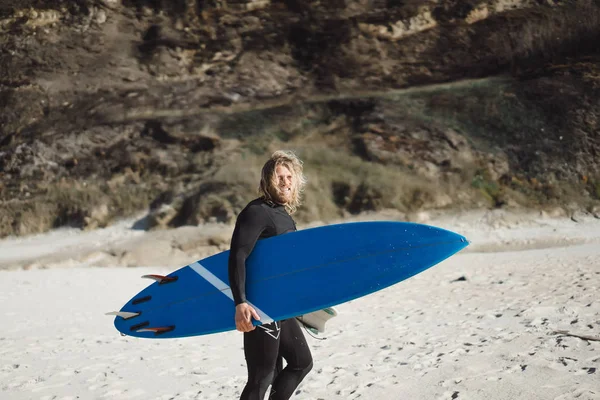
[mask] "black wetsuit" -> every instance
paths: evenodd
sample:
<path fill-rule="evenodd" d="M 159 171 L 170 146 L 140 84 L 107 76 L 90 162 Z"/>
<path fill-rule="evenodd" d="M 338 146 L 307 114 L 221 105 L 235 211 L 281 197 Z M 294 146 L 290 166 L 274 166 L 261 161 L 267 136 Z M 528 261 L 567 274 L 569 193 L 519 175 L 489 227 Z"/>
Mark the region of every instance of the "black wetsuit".
<path fill-rule="evenodd" d="M 248 371 L 248 381 L 241 395 L 241 400 L 263 400 L 268 387 L 272 384 L 269 400 L 289 399 L 299 384 L 312 367 L 312 356 L 296 318 L 257 326 L 253 331 L 244 333 L 244 349 Z M 248 204 L 238 217 L 232 238 L 229 260 L 229 280 L 236 306 L 246 301 L 245 287 L 246 279 L 246 269 L 245 262 L 258 240 L 297 230 L 295 224 L 283 206 L 267 203 L 261 199 L 256 199 Z M 286 359 L 287 365 L 283 370 L 281 358 Z"/>

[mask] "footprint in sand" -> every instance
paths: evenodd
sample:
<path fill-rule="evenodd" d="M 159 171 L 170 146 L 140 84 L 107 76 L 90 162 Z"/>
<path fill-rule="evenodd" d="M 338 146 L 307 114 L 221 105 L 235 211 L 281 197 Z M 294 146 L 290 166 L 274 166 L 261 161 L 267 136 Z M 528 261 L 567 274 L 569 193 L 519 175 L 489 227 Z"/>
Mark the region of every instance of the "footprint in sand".
<path fill-rule="evenodd" d="M 441 396 L 436 399 L 441 400 L 455 400 L 464 399 L 464 397 L 460 396 L 460 392 L 458 391 L 446 391 L 448 392 L 444 392 Z"/>
<path fill-rule="evenodd" d="M 587 389 L 576 389 L 576 390 L 566 393 L 554 398 L 554 400 L 600 400 L 600 392 Z"/>
<path fill-rule="evenodd" d="M 8 374 L 12 373 L 17 370 L 22 369 L 20 370 L 25 370 L 29 368 L 29 366 L 23 364 L 13 363 L 11 364 L 5 364 L 0 367 L 0 374 Z"/>
<path fill-rule="evenodd" d="M 30 388 L 35 386 L 45 381 L 45 378 L 38 376 L 33 378 L 29 377 L 17 377 L 11 378 L 11 382 L 7 385 L 2 387 L 3 390 L 8 389 L 17 389 L 21 390 Z"/>

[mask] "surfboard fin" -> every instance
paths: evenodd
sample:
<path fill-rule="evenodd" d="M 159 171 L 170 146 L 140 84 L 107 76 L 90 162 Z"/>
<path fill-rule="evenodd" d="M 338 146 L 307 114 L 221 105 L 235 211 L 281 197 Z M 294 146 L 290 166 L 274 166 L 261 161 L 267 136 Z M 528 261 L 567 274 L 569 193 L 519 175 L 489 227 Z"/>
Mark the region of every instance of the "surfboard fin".
<path fill-rule="evenodd" d="M 156 281 L 160 284 L 164 284 L 174 282 L 178 280 L 178 276 L 167 276 L 152 274 L 148 274 L 150 275 L 143 275 L 142 278 L 151 279 Z"/>
<path fill-rule="evenodd" d="M 327 321 L 334 317 L 338 315 L 338 313 L 336 309 L 332 307 L 327 308 L 310 313 L 302 315 L 297 317 L 298 322 L 299 321 L 312 332 L 316 334 L 325 332 L 325 325 Z"/>
<path fill-rule="evenodd" d="M 173 326 L 161 327 L 154 327 L 142 328 L 135 331 L 137 332 L 154 332 L 156 336 L 157 335 L 163 334 L 171 331 L 175 329 L 175 328 L 174 324 Z"/>
<path fill-rule="evenodd" d="M 132 302 L 133 305 L 138 305 L 138 304 L 146 302 L 151 300 L 152 297 L 150 296 L 145 296 L 145 297 L 133 299 Z"/>
<path fill-rule="evenodd" d="M 113 315 L 121 317 L 126 320 L 140 315 L 142 313 L 140 312 L 129 312 L 119 311 L 117 312 L 110 312 L 105 314 L 108 315 Z"/>
<path fill-rule="evenodd" d="M 303 327 L 313 335 L 318 335 L 319 333 L 319 331 L 317 329 L 304 324 Z"/>

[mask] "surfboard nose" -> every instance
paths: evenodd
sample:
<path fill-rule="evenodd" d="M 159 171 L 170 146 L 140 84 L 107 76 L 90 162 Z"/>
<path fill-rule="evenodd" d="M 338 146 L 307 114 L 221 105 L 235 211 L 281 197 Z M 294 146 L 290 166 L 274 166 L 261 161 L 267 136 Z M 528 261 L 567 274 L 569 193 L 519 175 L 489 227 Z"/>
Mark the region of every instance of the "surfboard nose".
<path fill-rule="evenodd" d="M 439 262 L 459 252 L 468 246 L 470 242 L 465 236 L 447 229 L 436 227 L 430 227 L 434 230 L 438 232 L 432 236 L 432 243 L 434 246 L 429 250 L 437 254 L 439 258 Z"/>
<path fill-rule="evenodd" d="M 452 231 L 446 231 L 451 235 L 449 236 L 453 237 L 457 244 L 455 253 L 457 253 L 465 248 L 470 245 L 470 241 L 464 236 Z"/>
<path fill-rule="evenodd" d="M 440 261 L 453 255 L 459 252 L 468 246 L 469 246 L 470 242 L 465 236 L 450 230 L 443 228 L 427 225 L 420 225 L 423 234 L 424 240 L 423 244 L 434 245 L 434 246 L 431 250 L 438 253 Z"/>
<path fill-rule="evenodd" d="M 467 247 L 471 242 L 464 236 L 460 234 L 450 230 L 443 228 L 431 226 L 427 226 L 430 228 L 437 231 L 441 232 L 442 236 L 446 237 L 453 242 L 461 243 L 464 246 L 461 248 Z"/>
<path fill-rule="evenodd" d="M 459 234 L 455 234 L 458 236 L 459 236 L 461 242 L 464 243 L 465 247 L 469 245 L 470 245 L 471 242 L 465 237 Z"/>
<path fill-rule="evenodd" d="M 463 236 L 459 235 L 460 237 L 461 242 L 462 246 L 457 250 L 457 253 L 469 246 L 471 243 L 468 239 Z"/>

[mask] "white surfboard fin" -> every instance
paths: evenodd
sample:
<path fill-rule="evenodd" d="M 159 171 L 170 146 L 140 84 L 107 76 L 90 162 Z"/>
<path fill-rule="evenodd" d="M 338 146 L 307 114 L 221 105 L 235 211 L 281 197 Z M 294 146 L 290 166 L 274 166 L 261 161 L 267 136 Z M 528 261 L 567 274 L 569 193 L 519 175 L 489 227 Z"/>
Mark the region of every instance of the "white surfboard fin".
<path fill-rule="evenodd" d="M 154 280 L 160 284 L 175 282 L 178 278 L 177 276 L 172 276 L 172 277 L 160 275 L 152 274 L 148 274 L 150 275 L 143 275 L 142 278 Z"/>
<path fill-rule="evenodd" d="M 310 313 L 299 316 L 297 318 L 302 324 L 314 333 L 321 333 L 325 332 L 325 325 L 327 321 L 338 315 L 338 313 L 336 309 L 332 307 L 327 308 Z"/>
<path fill-rule="evenodd" d="M 110 312 L 105 314 L 108 315 L 112 315 L 121 317 L 126 320 L 140 315 L 142 313 L 138 312 L 129 312 L 119 311 L 117 312 Z"/>

